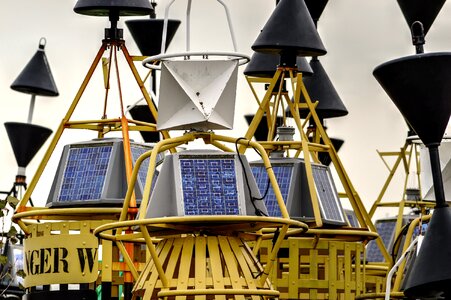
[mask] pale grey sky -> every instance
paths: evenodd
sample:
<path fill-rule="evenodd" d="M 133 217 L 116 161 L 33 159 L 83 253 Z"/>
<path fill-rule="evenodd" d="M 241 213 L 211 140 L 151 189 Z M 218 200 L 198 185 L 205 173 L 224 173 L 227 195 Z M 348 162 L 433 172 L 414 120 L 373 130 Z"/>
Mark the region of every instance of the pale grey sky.
<path fill-rule="evenodd" d="M 327 121 L 329 136 L 345 139 L 345 143 L 339 153 L 348 174 L 366 206 L 371 206 L 389 173 L 377 154 L 375 149 L 394 151 L 403 145 L 407 130 L 402 117 L 372 75 L 373 68 L 385 61 L 414 53 L 407 25 L 395 0 L 330 0 L 319 22 L 319 31 L 328 54 L 320 59 L 346 106 L 349 112 L 349 116 Z M 66 112 L 100 46 L 104 28 L 108 26 L 107 18 L 92 17 L 78 15 L 73 12 L 74 0 L 24 0 L 20 1 L 4 0 L 0 2 L 1 17 L 0 22 L 2 45 L 0 49 L 0 88 L 2 123 L 9 121 L 26 122 L 30 96 L 13 91 L 9 87 L 36 50 L 41 36 L 47 39 L 46 53 L 61 96 L 55 98 L 37 97 L 33 123 L 55 129 Z M 213 0 L 195 0 L 192 7 L 192 50 L 233 50 L 222 6 Z M 275 0 L 226 0 L 231 12 L 239 51 L 251 55 L 252 51 L 250 47 L 275 6 Z M 427 35 L 426 52 L 451 50 L 451 6 L 447 2 Z M 103 97 L 101 73 L 97 71 L 74 115 L 74 119 L 86 119 L 99 118 Z M 240 71 L 235 119 L 235 128 L 230 134 L 238 137 L 244 135 L 247 127 L 242 115 L 256 111 L 257 105 Z M 11 187 L 17 171 L 16 163 L 5 130 L 1 129 L 0 134 L 2 145 L 0 152 L 0 161 L 3 171 L 0 175 L 0 190 L 6 190 Z M 126 105 L 130 104 L 141 98 L 126 66 L 121 66 L 121 77 Z M 90 139 L 96 136 L 77 131 L 66 131 L 59 145 Z M 183 52 L 185 40 L 183 22 L 168 52 Z M 186 1 L 178 0 L 173 6 L 170 17 L 185 20 Z M 123 28 L 127 46 L 131 53 L 138 55 L 138 51 L 124 23 L 127 18 L 122 18 L 119 24 Z M 38 205 L 44 205 L 48 192 L 48 185 L 35 190 L 33 198 Z M 27 169 L 29 183 L 44 152 L 40 150 Z M 169 0 L 160 0 L 157 9 L 157 16 L 163 18 L 163 7 Z M 53 176 L 54 164 L 46 170 L 47 185 Z M 401 196 L 398 191 L 388 191 L 397 199 Z M 52 156 L 57 163 L 60 155 L 59 151 Z M 143 75 L 147 71 L 138 64 Z M 398 178 L 397 189 L 402 185 Z"/>

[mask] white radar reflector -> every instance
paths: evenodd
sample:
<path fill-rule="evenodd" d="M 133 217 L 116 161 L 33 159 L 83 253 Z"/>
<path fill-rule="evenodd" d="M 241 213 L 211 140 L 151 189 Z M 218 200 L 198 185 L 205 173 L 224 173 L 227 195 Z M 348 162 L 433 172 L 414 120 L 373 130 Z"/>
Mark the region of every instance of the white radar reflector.
<path fill-rule="evenodd" d="M 162 61 L 158 118 L 157 125 L 157 130 L 189 130 L 193 129 L 202 131 L 216 129 L 231 129 L 233 125 L 235 106 L 237 78 L 238 60 L 186 60 Z"/>

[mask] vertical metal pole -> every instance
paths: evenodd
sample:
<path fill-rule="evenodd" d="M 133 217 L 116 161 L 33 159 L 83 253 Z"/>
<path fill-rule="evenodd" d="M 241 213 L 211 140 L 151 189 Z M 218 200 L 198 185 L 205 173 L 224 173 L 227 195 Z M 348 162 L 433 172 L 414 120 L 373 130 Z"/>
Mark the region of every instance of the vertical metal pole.
<path fill-rule="evenodd" d="M 34 94 L 32 94 L 30 102 L 29 111 L 27 121 L 27 123 L 31 124 L 29 123 L 31 123 L 34 110 L 35 102 L 36 95 Z"/>
<path fill-rule="evenodd" d="M 433 180 L 434 190 L 436 201 L 436 208 L 448 207 L 448 204 L 446 203 L 443 185 L 440 163 L 438 148 L 437 144 L 432 145 L 428 145 L 429 152 L 430 156 L 431 168 Z"/>
<path fill-rule="evenodd" d="M 186 52 L 189 52 L 190 50 L 190 28 L 191 12 L 191 8 L 192 0 L 188 0 L 187 6 L 186 17 Z"/>

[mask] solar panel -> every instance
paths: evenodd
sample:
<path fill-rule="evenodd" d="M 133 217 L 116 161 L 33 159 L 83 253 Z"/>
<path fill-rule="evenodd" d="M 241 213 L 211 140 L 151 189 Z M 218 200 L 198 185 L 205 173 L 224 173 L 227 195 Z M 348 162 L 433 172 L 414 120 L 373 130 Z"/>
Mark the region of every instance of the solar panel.
<path fill-rule="evenodd" d="M 352 210 L 347 210 L 349 209 L 345 210 L 345 213 L 351 227 L 357 228 L 360 227 L 358 220 L 354 211 Z"/>
<path fill-rule="evenodd" d="M 268 187 L 268 191 L 266 197 L 264 198 L 265 204 L 267 208 L 269 216 L 276 217 L 282 217 L 281 212 L 272 187 L 270 183 L 266 168 L 262 165 L 253 165 L 251 169 L 261 194 L 264 195 Z M 293 165 L 289 164 L 282 164 L 278 165 L 275 165 L 272 167 L 277 181 L 285 204 L 287 203 L 291 181 L 292 177 Z"/>
<path fill-rule="evenodd" d="M 147 218 L 174 216 L 211 215 L 257 215 L 268 213 L 263 201 L 254 200 L 261 197 L 248 162 L 245 156 L 227 152 L 208 150 L 187 150 L 170 155 L 166 155 L 160 170 L 150 201 L 146 214 Z"/>
<path fill-rule="evenodd" d="M 67 165 L 64 173 L 60 190 L 58 196 L 58 201 L 67 201 L 80 200 L 99 199 L 102 193 L 108 166 L 113 148 L 112 145 L 101 145 L 103 146 L 80 147 L 70 147 L 67 161 Z"/>
<path fill-rule="evenodd" d="M 298 219 L 306 222 L 314 221 L 313 207 L 305 167 L 305 163 L 303 159 L 293 158 L 271 158 L 270 161 L 284 201 L 289 214 L 291 218 Z M 321 210 L 321 219 L 326 223 L 336 225 L 347 225 L 345 217 L 328 167 L 323 165 L 311 163 L 315 189 Z M 267 171 L 262 161 L 251 162 L 251 168 L 261 194 L 264 195 L 269 184 L 269 186 L 268 192 L 264 200 L 270 216 L 280 217 L 281 213 L 272 188 L 268 180 Z"/>
<path fill-rule="evenodd" d="M 124 156 L 124 147 L 123 140 L 119 138 L 107 138 L 66 145 L 64 148 L 50 192 L 46 205 L 50 207 L 59 206 L 96 205 L 122 205 L 128 187 Z M 135 186 L 135 192 L 137 203 L 141 201 L 149 165 L 148 157 L 143 163 L 139 170 L 137 182 Z M 130 143 L 133 165 L 141 154 L 152 149 L 150 145 L 135 143 Z M 154 178 L 158 175 L 156 171 Z"/>
<path fill-rule="evenodd" d="M 182 189 L 185 215 L 235 215 L 239 214 L 239 209 L 237 183 L 234 158 L 221 158 L 203 156 L 199 158 L 190 157 L 186 158 L 181 157 L 179 161 L 180 165 Z"/>
<path fill-rule="evenodd" d="M 326 220 L 340 222 L 345 222 L 345 221 L 336 191 L 331 179 L 330 175 L 326 166 L 312 164 L 312 173 L 315 183 L 316 190 L 319 200 L 319 202 L 323 218 Z"/>
<path fill-rule="evenodd" d="M 145 183 L 147 175 L 150 159 L 146 158 L 141 164 L 140 168 L 138 172 L 138 179 L 143 187 L 145 186 Z M 134 166 L 139 157 L 146 152 L 150 150 L 149 148 L 136 145 L 132 145 L 131 147 L 131 151 L 133 163 Z"/>
<path fill-rule="evenodd" d="M 396 224 L 396 218 L 391 219 L 377 220 L 375 224 L 376 229 L 384 244 L 388 250 L 392 242 Z M 367 261 L 372 262 L 383 262 L 384 258 L 380 250 L 375 241 L 370 241 L 367 247 Z"/>

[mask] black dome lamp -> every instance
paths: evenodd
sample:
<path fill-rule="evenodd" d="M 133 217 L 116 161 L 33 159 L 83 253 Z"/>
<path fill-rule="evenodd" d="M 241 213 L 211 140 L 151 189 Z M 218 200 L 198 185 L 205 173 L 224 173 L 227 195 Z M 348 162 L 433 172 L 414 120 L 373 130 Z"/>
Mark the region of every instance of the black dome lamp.
<path fill-rule="evenodd" d="M 451 75 L 448 71 L 451 67 L 451 52 L 422 53 L 422 46 L 424 42 L 424 37 L 421 33 L 422 26 L 421 22 L 414 22 L 412 29 L 413 40 L 417 50 L 417 54 L 393 60 L 380 65 L 374 70 L 373 74 L 398 108 L 406 120 L 429 150 L 436 203 L 434 211 L 421 247 L 407 281 L 404 293 L 409 298 L 435 298 L 443 295 L 448 299 L 451 295 L 451 210 L 446 202 L 443 185 L 438 148 L 445 132 L 451 113 L 451 103 L 448 98 L 451 93 Z"/>

